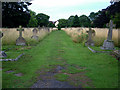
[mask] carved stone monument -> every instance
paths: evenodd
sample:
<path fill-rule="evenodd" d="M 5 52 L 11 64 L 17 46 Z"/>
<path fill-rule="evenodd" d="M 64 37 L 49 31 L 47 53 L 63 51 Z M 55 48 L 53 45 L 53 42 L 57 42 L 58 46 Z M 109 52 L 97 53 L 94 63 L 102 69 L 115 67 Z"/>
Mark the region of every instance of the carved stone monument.
<path fill-rule="evenodd" d="M 112 40 L 112 30 L 114 26 L 115 28 L 115 25 L 114 25 L 112 20 L 111 19 L 108 25 L 107 23 L 107 27 L 109 24 L 109 29 L 108 33 L 107 40 L 105 40 L 102 47 L 101 48 L 101 49 L 108 50 L 114 50 L 114 42 Z"/>
<path fill-rule="evenodd" d="M 33 30 L 33 35 L 34 36 L 30 37 L 36 40 L 38 40 L 37 31 L 38 33 L 38 31 L 35 27 Z"/>
<path fill-rule="evenodd" d="M 0 30 L 0 58 L 7 57 L 7 54 L 3 51 L 1 49 L 2 46 L 1 39 L 3 36 L 3 34 Z"/>
<path fill-rule="evenodd" d="M 85 46 L 94 46 L 94 41 L 92 39 L 92 35 L 93 31 L 90 27 L 88 32 L 87 30 L 88 35 L 88 39 L 85 43 Z"/>
<path fill-rule="evenodd" d="M 19 31 L 19 36 L 17 40 L 16 41 L 16 45 L 20 45 L 25 46 L 26 45 L 26 41 L 22 36 L 22 31 L 24 31 L 24 29 L 22 29 L 22 26 L 19 26 L 19 29 L 16 30 Z"/>

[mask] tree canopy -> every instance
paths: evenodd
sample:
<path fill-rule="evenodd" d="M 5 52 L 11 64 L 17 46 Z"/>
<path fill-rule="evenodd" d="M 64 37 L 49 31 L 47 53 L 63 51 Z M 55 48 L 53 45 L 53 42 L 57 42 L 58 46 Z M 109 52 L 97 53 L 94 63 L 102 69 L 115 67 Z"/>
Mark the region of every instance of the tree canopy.
<path fill-rule="evenodd" d="M 2 5 L 2 24 L 3 22 L 2 26 L 5 27 L 18 27 L 20 25 L 24 26 L 25 27 L 26 27 L 29 21 L 30 17 L 30 13 L 28 9 L 28 6 L 32 4 L 28 2 L 3 2 Z"/>
<path fill-rule="evenodd" d="M 38 24 L 40 27 L 44 26 L 48 26 L 49 22 L 49 18 L 51 17 L 47 15 L 42 13 L 38 13 L 36 16 L 36 18 L 38 22 Z"/>

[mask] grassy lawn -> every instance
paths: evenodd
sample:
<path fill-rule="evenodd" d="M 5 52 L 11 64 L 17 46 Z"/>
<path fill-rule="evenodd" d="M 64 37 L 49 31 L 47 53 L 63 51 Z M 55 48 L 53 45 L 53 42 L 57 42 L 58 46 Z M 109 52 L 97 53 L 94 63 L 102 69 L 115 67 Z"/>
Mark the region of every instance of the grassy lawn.
<path fill-rule="evenodd" d="M 23 88 L 30 87 L 36 82 L 39 75 L 36 71 L 44 70 L 42 69 L 47 70 L 52 67 L 49 66 L 52 65 L 60 65 L 66 68 L 66 69 L 61 71 L 60 74 L 55 75 L 56 80 L 65 81 L 67 81 L 76 86 L 81 84 L 83 88 L 89 88 L 93 86 L 93 87 L 100 88 L 117 88 L 118 86 L 118 61 L 114 58 L 108 54 L 102 53 L 93 53 L 86 47 L 81 44 L 74 43 L 68 35 L 63 31 L 54 31 L 48 36 L 43 40 L 35 46 L 24 46 L 26 47 L 18 46 L 14 46 L 15 48 L 12 49 L 6 52 L 9 56 L 7 57 L 12 58 L 13 58 L 19 54 L 21 53 L 25 53 L 25 55 L 21 57 L 18 61 L 11 62 L 11 61 L 6 62 L 2 62 L 3 71 L 2 72 L 3 78 L 2 76 L 3 84 L 3 88 Z M 21 73 L 24 74 L 20 77 L 13 75 L 17 73 Z M 6 49 L 13 46 L 4 46 L 3 45 L 3 49 Z M 9 70 L 13 70 L 15 72 L 9 73 L 5 72 Z M 80 83 L 84 81 L 89 81 L 88 84 L 82 83 Z M 59 60 L 62 58 L 64 60 Z"/>

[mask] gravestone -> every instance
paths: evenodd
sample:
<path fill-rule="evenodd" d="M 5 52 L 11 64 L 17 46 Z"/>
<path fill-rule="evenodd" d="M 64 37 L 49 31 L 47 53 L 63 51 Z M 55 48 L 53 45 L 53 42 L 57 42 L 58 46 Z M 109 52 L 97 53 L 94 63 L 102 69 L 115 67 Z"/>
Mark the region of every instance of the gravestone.
<path fill-rule="evenodd" d="M 22 29 L 22 26 L 19 26 L 19 29 L 16 30 L 19 31 L 19 36 L 17 40 L 16 41 L 16 45 L 20 45 L 25 46 L 26 45 L 26 41 L 22 36 L 22 31 L 24 31 L 24 29 Z"/>
<path fill-rule="evenodd" d="M 3 34 L 0 30 L 0 58 L 7 57 L 7 54 L 3 51 L 1 49 L 2 46 L 1 39 L 3 36 Z"/>
<path fill-rule="evenodd" d="M 35 27 L 33 30 L 33 35 L 34 36 L 30 37 L 36 40 L 38 40 L 37 31 L 38 33 L 38 31 Z"/>
<path fill-rule="evenodd" d="M 93 42 L 92 37 L 93 31 L 90 27 L 88 32 L 87 30 L 88 35 L 88 39 L 85 43 L 85 46 L 94 46 L 94 40 Z"/>
<path fill-rule="evenodd" d="M 108 37 L 107 35 L 107 40 L 105 40 L 102 47 L 101 48 L 101 49 L 108 50 L 114 50 L 114 42 L 112 40 L 112 31 L 114 26 L 115 28 L 115 25 L 114 25 L 112 20 L 110 20 L 109 24 L 106 25 L 109 26 Z"/>
<path fill-rule="evenodd" d="M 42 29 L 39 25 L 38 28 L 39 33 Z"/>

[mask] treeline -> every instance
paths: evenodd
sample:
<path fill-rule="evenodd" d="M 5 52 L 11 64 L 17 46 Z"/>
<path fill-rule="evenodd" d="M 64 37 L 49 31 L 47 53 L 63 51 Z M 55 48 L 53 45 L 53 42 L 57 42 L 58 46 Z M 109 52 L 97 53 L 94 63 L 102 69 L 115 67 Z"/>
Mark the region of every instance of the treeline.
<path fill-rule="evenodd" d="M 55 27 L 55 23 L 51 21 L 50 23 L 49 18 L 51 17 L 47 15 L 42 13 L 38 13 L 37 16 L 35 12 L 28 9 L 28 6 L 32 4 L 33 3 L 23 2 L 3 2 L 2 5 L 2 26 L 5 27 L 19 27 L 17 26 L 22 25 L 24 27 L 39 27 L 37 26 L 43 27 L 41 26 Z M 112 19 L 114 23 L 115 25 L 116 23 L 116 28 L 120 28 L 120 2 L 117 2 L 109 6 L 105 9 L 103 9 L 97 12 L 91 12 L 89 16 L 83 15 L 79 16 L 75 15 L 76 16 L 71 16 L 67 19 L 60 19 L 58 20 L 59 22 L 58 26 L 63 28 L 64 27 L 92 27 L 105 28 L 107 23 Z"/>
<path fill-rule="evenodd" d="M 57 20 L 59 21 L 59 26 L 62 27 L 92 27 L 105 28 L 107 23 L 109 23 L 110 19 L 112 19 L 114 23 L 115 25 L 116 23 L 116 28 L 120 28 L 120 2 L 118 2 L 114 3 L 115 4 L 109 6 L 105 9 L 103 9 L 97 12 L 91 12 L 89 16 L 83 15 L 79 16 L 75 15 L 76 16 L 71 16 L 67 19 L 61 19 Z"/>
<path fill-rule="evenodd" d="M 49 22 L 49 20 L 50 16 L 47 15 L 42 13 L 38 13 L 37 16 L 35 12 L 28 9 L 28 6 L 32 4 L 33 3 L 25 2 L 3 2 L 2 5 L 2 27 L 8 28 L 19 27 L 17 26 L 22 25 L 24 27 L 36 27 L 41 26 L 39 27 L 46 26 L 55 27 L 53 23 L 54 22 Z"/>

